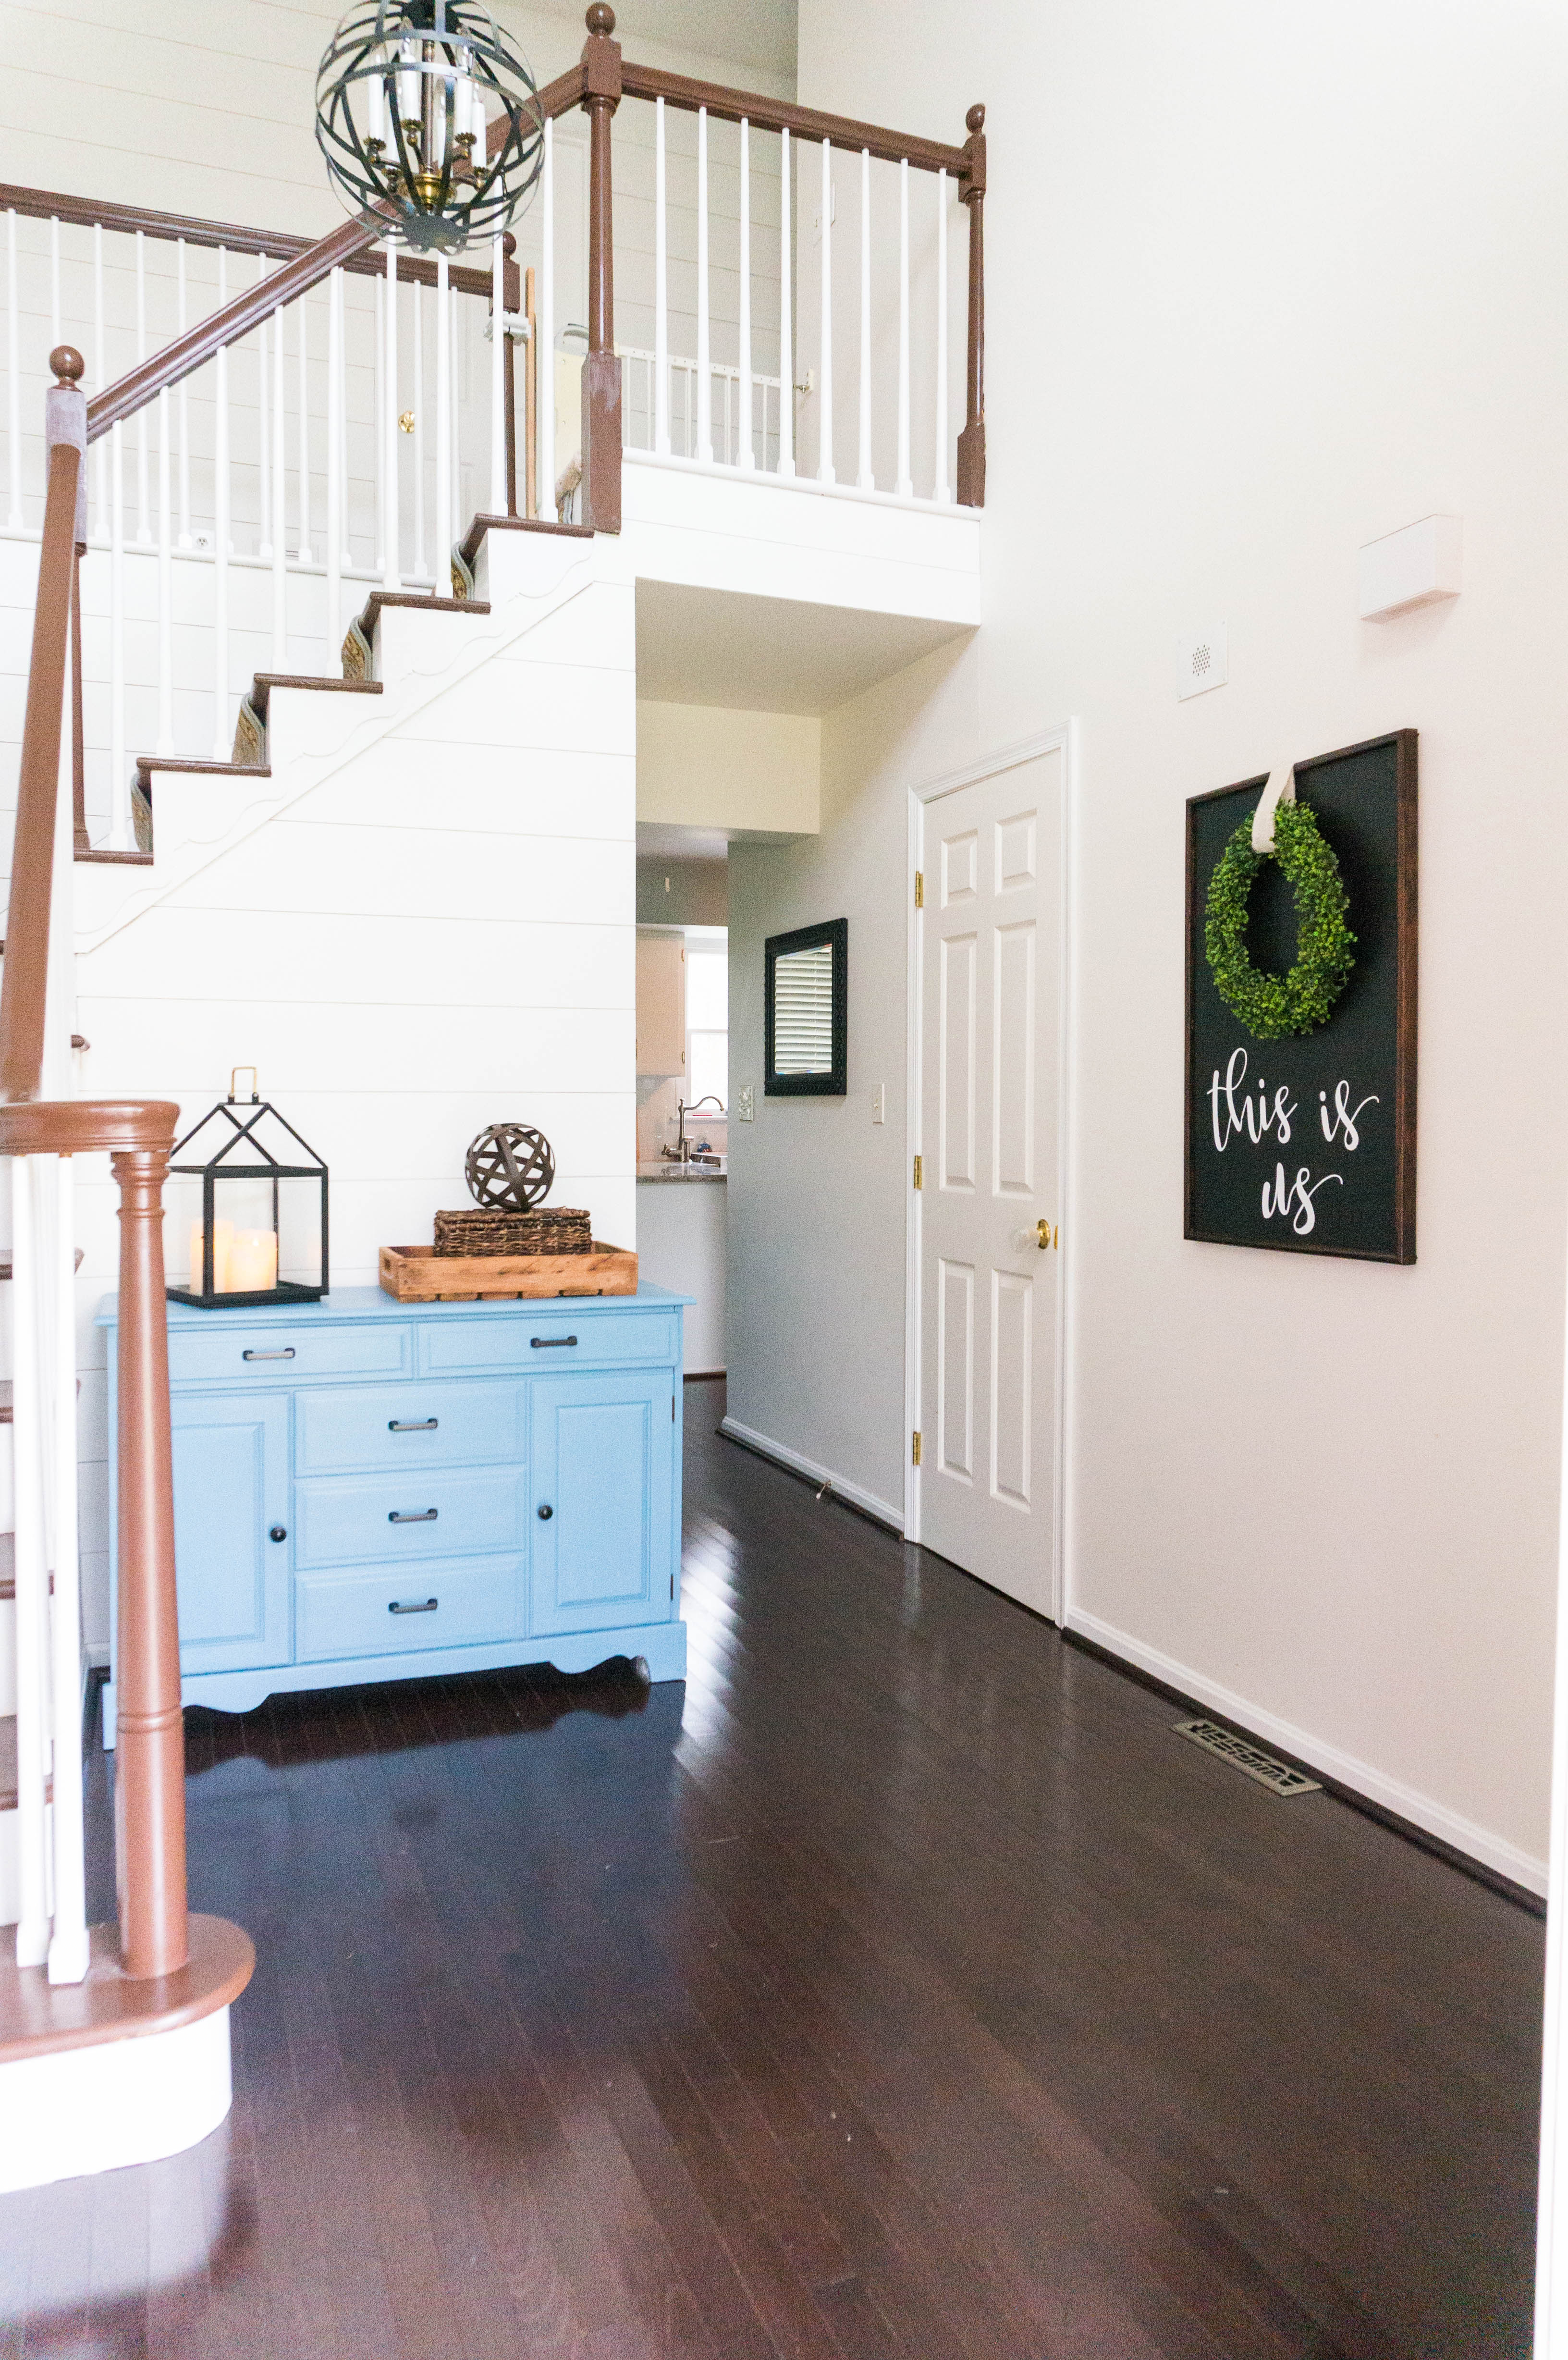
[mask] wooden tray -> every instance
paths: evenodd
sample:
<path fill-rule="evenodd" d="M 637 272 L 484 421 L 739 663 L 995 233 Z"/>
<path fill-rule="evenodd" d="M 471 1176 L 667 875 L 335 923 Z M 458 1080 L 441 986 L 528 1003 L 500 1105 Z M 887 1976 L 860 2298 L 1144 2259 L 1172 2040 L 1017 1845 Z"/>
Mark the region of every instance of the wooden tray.
<path fill-rule="evenodd" d="M 637 1284 L 637 1254 L 595 1241 L 589 1254 L 474 1257 L 437 1256 L 432 1246 L 382 1247 L 379 1251 L 379 1279 L 382 1289 L 401 1302 L 636 1295 Z"/>

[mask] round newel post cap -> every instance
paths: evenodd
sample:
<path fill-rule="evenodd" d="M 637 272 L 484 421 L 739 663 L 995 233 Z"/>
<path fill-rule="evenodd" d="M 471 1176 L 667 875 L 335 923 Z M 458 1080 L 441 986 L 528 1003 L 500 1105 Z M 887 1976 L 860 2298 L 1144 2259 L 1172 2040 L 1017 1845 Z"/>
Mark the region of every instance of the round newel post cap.
<path fill-rule="evenodd" d="M 985 119 L 985 106 L 981 104 L 976 104 L 968 110 L 965 119 L 966 126 L 971 134 L 977 135 L 983 131 Z"/>
<path fill-rule="evenodd" d="M 615 23 L 615 10 L 604 0 L 594 0 L 594 4 L 587 8 L 585 19 L 587 29 L 591 35 L 608 37 L 614 33 Z"/>
<path fill-rule="evenodd" d="M 85 361 L 80 352 L 66 344 L 52 349 L 49 356 L 49 366 L 60 385 L 73 386 L 84 376 Z"/>

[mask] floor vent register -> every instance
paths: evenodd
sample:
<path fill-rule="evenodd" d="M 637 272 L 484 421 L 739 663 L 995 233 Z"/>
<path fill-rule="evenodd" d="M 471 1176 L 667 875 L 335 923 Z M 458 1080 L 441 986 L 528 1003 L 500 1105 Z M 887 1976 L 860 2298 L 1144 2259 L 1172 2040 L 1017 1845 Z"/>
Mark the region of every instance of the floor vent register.
<path fill-rule="evenodd" d="M 1279 1761 L 1223 1726 L 1208 1720 L 1197 1719 L 1175 1724 L 1176 1732 L 1228 1763 L 1277 1795 L 1285 1796 L 1322 1791 L 1321 1783 Z"/>

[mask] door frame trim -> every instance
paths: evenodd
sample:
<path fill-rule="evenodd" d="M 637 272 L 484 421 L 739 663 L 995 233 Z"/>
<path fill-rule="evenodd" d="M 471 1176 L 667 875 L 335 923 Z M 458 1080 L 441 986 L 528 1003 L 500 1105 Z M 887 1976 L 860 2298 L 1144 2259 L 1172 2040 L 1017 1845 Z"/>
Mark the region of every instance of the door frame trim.
<path fill-rule="evenodd" d="M 914 1154 L 922 1153 L 923 998 L 922 931 L 914 901 L 914 880 L 921 855 L 921 832 L 926 807 L 962 789 L 979 784 L 1047 753 L 1061 752 L 1063 764 L 1059 875 L 1058 1222 L 1064 1237 L 1054 1342 L 1056 1371 L 1055 1459 L 1051 1530 L 1052 1548 L 1050 1620 L 1062 1626 L 1070 1606 L 1069 1560 L 1072 1539 L 1070 1464 L 1076 1251 L 1073 1201 L 1074 1073 L 1074 952 L 1073 925 L 1078 725 L 1072 719 L 908 790 L 906 887 L 907 939 L 906 1222 L 905 1394 L 907 1434 L 919 1428 L 922 1382 L 920 1255 L 922 1238 L 922 1194 L 909 1185 Z M 920 1540 L 920 1473 L 906 1450 L 904 1469 L 905 1538 Z"/>

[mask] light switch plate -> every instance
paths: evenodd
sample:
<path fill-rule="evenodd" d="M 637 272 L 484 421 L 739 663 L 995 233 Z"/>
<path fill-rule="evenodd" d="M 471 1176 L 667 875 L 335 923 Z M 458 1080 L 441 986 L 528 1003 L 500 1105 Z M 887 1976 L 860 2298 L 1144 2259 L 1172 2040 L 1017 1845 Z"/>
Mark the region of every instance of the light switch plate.
<path fill-rule="evenodd" d="M 879 1083 L 874 1087 L 871 1095 L 871 1119 L 874 1125 L 885 1123 L 886 1101 L 886 1084 Z"/>
<path fill-rule="evenodd" d="M 1228 628 L 1223 621 L 1203 631 L 1179 639 L 1176 644 L 1177 696 L 1180 701 L 1193 697 L 1225 683 L 1228 678 Z"/>
<path fill-rule="evenodd" d="M 750 1123 L 754 1119 L 754 1085 L 746 1084 L 739 1087 L 736 1098 L 736 1113 L 738 1120 Z"/>

